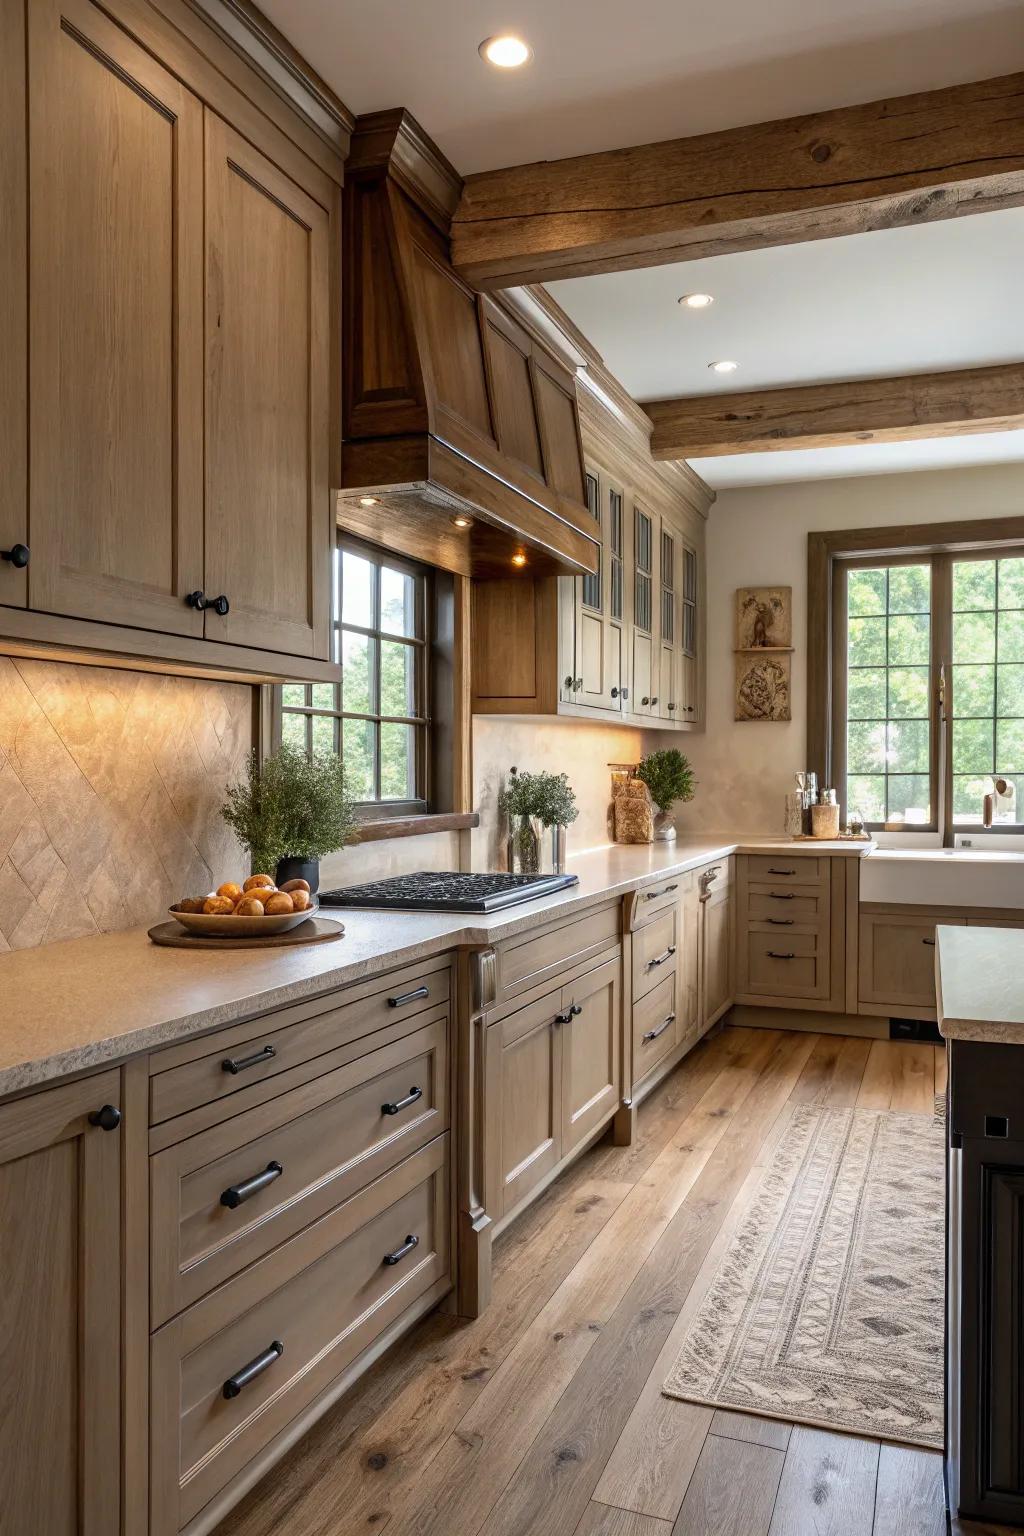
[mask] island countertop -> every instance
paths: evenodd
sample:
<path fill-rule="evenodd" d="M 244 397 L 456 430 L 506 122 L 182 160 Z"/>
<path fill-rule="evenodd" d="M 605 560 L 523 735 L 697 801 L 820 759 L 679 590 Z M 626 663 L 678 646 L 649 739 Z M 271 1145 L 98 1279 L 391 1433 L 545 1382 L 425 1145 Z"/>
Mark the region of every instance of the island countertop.
<path fill-rule="evenodd" d="M 681 835 L 674 844 L 613 845 L 582 853 L 568 862 L 579 883 L 563 891 L 490 915 L 323 908 L 346 925 L 341 941 L 306 947 L 212 951 L 157 948 L 142 928 L 68 941 L 0 956 L 0 984 L 6 1005 L 0 1025 L 0 1096 L 94 1068 L 347 985 L 448 950 L 488 946 L 563 915 L 581 912 L 607 899 L 738 852 L 862 856 L 872 843 L 794 841 L 775 838 Z"/>
<path fill-rule="evenodd" d="M 961 927 L 940 925 L 937 929 L 937 1007 L 939 1028 L 943 1038 L 1024 1045 L 1024 929 L 975 926 Z"/>

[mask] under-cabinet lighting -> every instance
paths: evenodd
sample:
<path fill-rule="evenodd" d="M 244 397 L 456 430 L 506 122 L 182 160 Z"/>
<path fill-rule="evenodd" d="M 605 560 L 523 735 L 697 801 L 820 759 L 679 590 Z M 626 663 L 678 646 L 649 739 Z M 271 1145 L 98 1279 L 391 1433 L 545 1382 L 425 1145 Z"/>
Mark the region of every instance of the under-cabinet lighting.
<path fill-rule="evenodd" d="M 364 507 L 370 507 L 378 505 L 378 498 L 370 496 L 359 497 L 359 504 Z"/>
<path fill-rule="evenodd" d="M 454 515 L 451 519 L 452 524 L 457 528 L 462 529 L 467 529 L 473 525 L 473 519 L 466 515 Z"/>
<path fill-rule="evenodd" d="M 527 563 L 527 554 L 523 551 L 519 549 L 512 557 L 512 563 L 518 567 L 524 567 Z"/>
<path fill-rule="evenodd" d="M 738 362 L 726 359 L 722 360 L 714 361 L 708 364 L 708 369 L 720 374 L 728 374 L 736 371 L 739 366 Z"/>

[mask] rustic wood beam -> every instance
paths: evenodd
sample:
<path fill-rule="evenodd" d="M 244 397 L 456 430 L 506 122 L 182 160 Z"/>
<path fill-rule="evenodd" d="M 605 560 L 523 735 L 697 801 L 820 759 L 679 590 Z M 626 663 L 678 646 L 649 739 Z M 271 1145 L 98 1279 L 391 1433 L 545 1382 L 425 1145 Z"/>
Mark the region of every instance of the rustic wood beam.
<path fill-rule="evenodd" d="M 496 288 L 663 263 L 928 221 L 1024 203 L 1024 72 L 1005 77 L 690 138 L 478 173 L 467 178 L 452 227 L 454 265 L 477 288 Z"/>
<path fill-rule="evenodd" d="M 654 425 L 650 446 L 655 459 L 671 460 L 788 449 L 819 448 L 867 442 L 891 442 L 1024 428 L 1024 362 L 976 369 L 663 400 L 643 406 Z"/>

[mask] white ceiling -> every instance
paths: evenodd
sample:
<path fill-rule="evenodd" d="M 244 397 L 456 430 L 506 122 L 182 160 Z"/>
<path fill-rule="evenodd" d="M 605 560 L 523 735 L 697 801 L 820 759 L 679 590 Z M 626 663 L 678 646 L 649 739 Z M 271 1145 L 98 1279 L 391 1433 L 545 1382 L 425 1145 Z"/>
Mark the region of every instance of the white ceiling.
<path fill-rule="evenodd" d="M 399 106 L 410 108 L 461 173 L 692 134 L 1007 73 L 1024 67 L 1024 9 L 1017 0 L 823 0 L 714 0 L 475 0 L 260 0 L 261 8 L 356 113 Z M 476 47 L 487 35 L 515 30 L 534 47 L 535 59 L 521 71 L 499 72 L 480 61 Z"/>

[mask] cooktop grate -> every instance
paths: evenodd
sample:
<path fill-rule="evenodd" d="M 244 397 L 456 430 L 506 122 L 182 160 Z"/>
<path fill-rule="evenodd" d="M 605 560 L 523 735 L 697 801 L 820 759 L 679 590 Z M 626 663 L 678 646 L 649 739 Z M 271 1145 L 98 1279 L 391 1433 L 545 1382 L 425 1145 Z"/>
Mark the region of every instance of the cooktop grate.
<path fill-rule="evenodd" d="M 578 882 L 576 875 L 539 875 L 424 871 L 331 891 L 321 891 L 318 898 L 321 905 L 355 908 L 370 908 L 488 913 L 518 903 L 554 893 Z"/>

